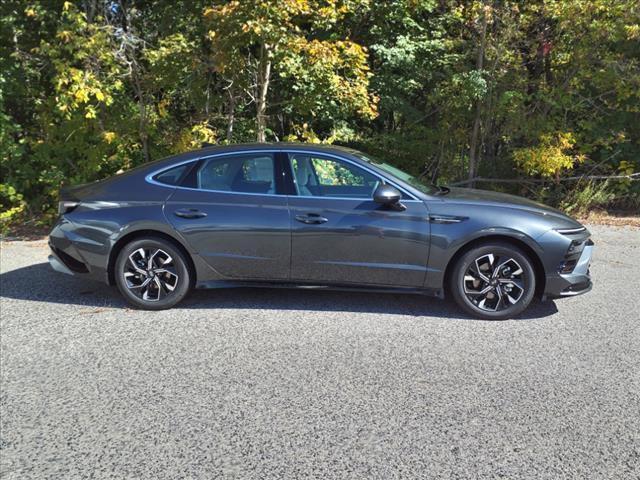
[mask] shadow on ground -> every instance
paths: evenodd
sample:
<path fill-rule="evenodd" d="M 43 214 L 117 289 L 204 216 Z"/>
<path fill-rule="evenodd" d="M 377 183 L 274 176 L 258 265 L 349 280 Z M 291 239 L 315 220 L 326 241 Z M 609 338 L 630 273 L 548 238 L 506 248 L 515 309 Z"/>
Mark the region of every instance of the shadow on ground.
<path fill-rule="evenodd" d="M 472 319 L 461 312 L 453 302 L 419 295 L 370 293 L 266 288 L 246 288 L 242 288 L 195 291 L 176 308 L 199 309 L 245 309 L 276 310 L 335 311 L 438 317 L 466 320 Z M 0 296 L 4 298 L 60 304 L 99 307 L 129 308 L 115 287 L 54 272 L 47 263 L 41 263 L 0 274 Z M 554 302 L 535 302 L 517 319 L 528 320 L 545 317 L 558 313 Z"/>

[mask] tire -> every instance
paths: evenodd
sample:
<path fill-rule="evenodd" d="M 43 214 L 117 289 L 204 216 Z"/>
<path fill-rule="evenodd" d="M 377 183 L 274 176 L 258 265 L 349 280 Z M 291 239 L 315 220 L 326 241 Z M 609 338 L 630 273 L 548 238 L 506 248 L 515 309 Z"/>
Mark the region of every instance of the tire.
<path fill-rule="evenodd" d="M 535 274 L 531 260 L 522 250 L 510 244 L 501 242 L 493 242 L 480 245 L 469 250 L 456 261 L 450 277 L 449 289 L 455 301 L 461 308 L 474 317 L 489 320 L 502 320 L 512 318 L 523 312 L 529 305 L 534 297 L 536 286 Z"/>
<path fill-rule="evenodd" d="M 114 276 L 119 290 L 129 304 L 137 308 L 148 310 L 161 310 L 171 308 L 185 298 L 190 291 L 194 278 L 184 255 L 173 243 L 162 238 L 152 236 L 145 238 L 139 238 L 126 245 L 120 252 L 116 260 Z"/>

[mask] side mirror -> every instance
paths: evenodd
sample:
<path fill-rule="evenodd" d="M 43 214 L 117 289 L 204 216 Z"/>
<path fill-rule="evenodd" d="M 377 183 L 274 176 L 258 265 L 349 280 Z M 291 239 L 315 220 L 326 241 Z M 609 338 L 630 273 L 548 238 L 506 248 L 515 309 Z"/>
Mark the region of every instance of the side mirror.
<path fill-rule="evenodd" d="M 402 195 L 398 189 L 390 185 L 381 183 L 376 189 L 373 194 L 373 200 L 377 203 L 391 208 L 395 210 L 402 211 L 407 208 L 400 202 Z"/>

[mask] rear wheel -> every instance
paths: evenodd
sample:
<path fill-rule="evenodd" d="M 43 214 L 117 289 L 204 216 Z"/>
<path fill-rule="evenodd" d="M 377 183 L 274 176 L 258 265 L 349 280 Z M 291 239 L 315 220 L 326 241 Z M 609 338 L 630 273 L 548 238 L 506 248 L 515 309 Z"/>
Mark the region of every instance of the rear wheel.
<path fill-rule="evenodd" d="M 135 307 L 151 310 L 160 310 L 170 308 L 182 300 L 189 292 L 191 285 L 191 277 L 186 258 L 170 241 L 157 237 L 150 237 L 135 240 L 125 246 L 118 255 L 115 267 L 115 277 L 118 288 L 127 301 Z"/>
<path fill-rule="evenodd" d="M 511 318 L 523 312 L 532 301 L 535 291 L 535 273 L 531 261 L 526 254 L 516 247 L 507 243 L 495 243 L 483 244 L 471 249 L 456 262 L 450 280 L 450 290 L 457 304 L 470 314 L 483 319 L 500 320 Z"/>

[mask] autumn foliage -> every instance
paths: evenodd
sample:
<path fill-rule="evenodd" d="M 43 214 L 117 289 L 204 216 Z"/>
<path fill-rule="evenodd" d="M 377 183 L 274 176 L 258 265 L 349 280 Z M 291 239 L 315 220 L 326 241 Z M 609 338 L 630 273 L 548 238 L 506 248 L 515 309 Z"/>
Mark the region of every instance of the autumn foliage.
<path fill-rule="evenodd" d="M 513 1 L 403 0 L 384 2 L 369 0 L 157 0 L 124 0 L 30 1 L 6 0 L 1 3 L 0 134 L 0 227 L 37 219 L 46 222 L 54 213 L 59 188 L 65 184 L 93 181 L 153 159 L 199 147 L 204 142 L 297 141 L 342 143 L 365 150 L 431 182 L 445 183 L 482 177 L 537 180 L 533 183 L 481 184 L 529 196 L 571 210 L 597 206 L 640 210 L 640 183 L 625 177 L 607 182 L 562 181 L 565 176 L 625 176 L 640 172 L 640 5 L 630 0 L 553 0 Z"/>

